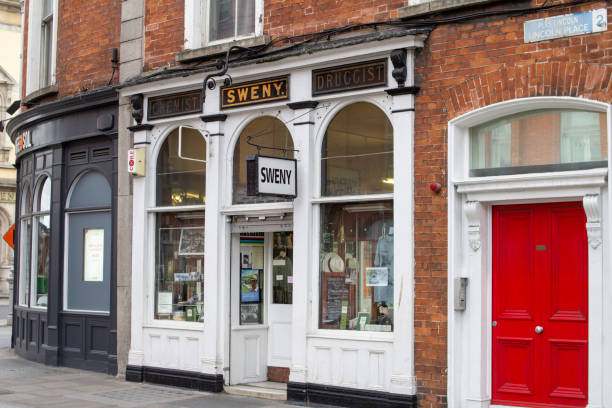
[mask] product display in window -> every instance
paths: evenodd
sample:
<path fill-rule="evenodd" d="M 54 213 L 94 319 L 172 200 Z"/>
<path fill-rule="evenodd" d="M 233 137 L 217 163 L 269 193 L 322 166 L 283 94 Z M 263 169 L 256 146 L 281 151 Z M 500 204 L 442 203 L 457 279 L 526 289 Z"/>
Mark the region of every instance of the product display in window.
<path fill-rule="evenodd" d="M 278 304 L 292 304 L 293 280 L 293 265 L 292 261 L 293 255 L 293 232 L 274 232 L 273 258 L 272 262 L 273 266 L 273 303 Z"/>
<path fill-rule="evenodd" d="M 393 324 L 394 284 L 393 218 L 392 201 L 354 204 L 322 204 L 320 286 L 321 293 L 320 328 L 347 330 L 392 331 Z"/>
<path fill-rule="evenodd" d="M 157 221 L 156 300 L 156 306 L 155 315 L 156 319 L 199 322 L 203 322 L 204 276 L 204 212 L 181 212 L 177 213 L 161 213 L 157 215 Z"/>

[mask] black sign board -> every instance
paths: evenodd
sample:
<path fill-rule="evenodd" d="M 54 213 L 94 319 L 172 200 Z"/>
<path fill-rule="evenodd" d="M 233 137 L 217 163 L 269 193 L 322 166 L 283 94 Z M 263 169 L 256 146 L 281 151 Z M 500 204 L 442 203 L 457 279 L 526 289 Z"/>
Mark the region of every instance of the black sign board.
<path fill-rule="evenodd" d="M 378 60 L 339 66 L 312 71 L 312 96 L 326 94 L 387 85 L 387 59 Z"/>
<path fill-rule="evenodd" d="M 202 113 L 203 109 L 202 96 L 202 89 L 198 90 L 173 94 L 148 98 L 148 120 L 152 120 L 197 113 Z"/>
<path fill-rule="evenodd" d="M 291 197 L 295 198 L 297 195 L 297 162 L 295 159 L 272 157 L 257 155 L 249 155 L 246 160 L 247 180 L 247 196 L 265 195 L 287 197 Z"/>
<path fill-rule="evenodd" d="M 288 76 L 259 80 L 234 85 L 221 87 L 221 93 L 220 108 L 224 109 L 287 99 L 289 98 L 289 89 Z"/>

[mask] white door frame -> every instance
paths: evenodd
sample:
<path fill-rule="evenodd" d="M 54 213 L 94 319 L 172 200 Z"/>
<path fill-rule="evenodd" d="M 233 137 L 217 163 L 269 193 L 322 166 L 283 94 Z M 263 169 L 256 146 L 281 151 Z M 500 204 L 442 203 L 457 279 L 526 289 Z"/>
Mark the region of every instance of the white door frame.
<path fill-rule="evenodd" d="M 610 135 L 612 126 L 610 105 L 577 98 L 541 97 L 502 102 L 461 116 L 449 122 L 449 143 L 448 272 L 448 407 L 491 407 L 491 321 L 492 315 L 491 260 L 492 256 L 491 223 L 493 205 L 566 201 L 582 201 L 587 218 L 589 285 L 588 407 L 610 407 L 612 403 L 612 392 L 604 385 L 612 383 L 612 371 L 604 363 L 604 358 L 612 349 L 612 325 L 610 321 L 610 309 L 612 290 L 609 255 L 612 238 L 610 231 L 610 190 L 606 184 L 610 168 L 540 174 L 469 178 L 469 158 L 468 132 L 470 127 L 500 117 L 528 110 L 551 108 L 585 109 L 607 113 L 608 133 L 608 157 L 611 157 Z M 465 311 L 454 311 L 454 279 L 460 277 L 468 277 L 467 306 Z"/>

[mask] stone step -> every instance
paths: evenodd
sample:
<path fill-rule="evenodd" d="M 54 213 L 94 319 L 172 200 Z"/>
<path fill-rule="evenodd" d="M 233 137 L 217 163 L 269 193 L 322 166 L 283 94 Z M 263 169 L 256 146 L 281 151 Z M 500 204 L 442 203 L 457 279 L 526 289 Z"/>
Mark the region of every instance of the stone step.
<path fill-rule="evenodd" d="M 228 386 L 225 386 L 224 389 L 227 394 L 245 396 L 275 400 L 287 400 L 286 388 L 286 384 L 281 383 L 263 382 L 252 383 Z"/>

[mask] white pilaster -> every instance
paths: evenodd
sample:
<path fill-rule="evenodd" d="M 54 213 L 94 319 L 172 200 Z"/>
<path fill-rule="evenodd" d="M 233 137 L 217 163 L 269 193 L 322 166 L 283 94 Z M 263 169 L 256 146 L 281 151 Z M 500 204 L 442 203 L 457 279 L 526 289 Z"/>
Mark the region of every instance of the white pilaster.
<path fill-rule="evenodd" d="M 319 272 L 312 265 L 311 259 L 313 210 L 310 202 L 314 181 L 311 166 L 315 165 L 313 159 L 313 144 L 314 113 L 308 108 L 294 110 L 294 123 L 303 123 L 293 126 L 294 145 L 298 152 L 294 155 L 297 159 L 297 185 L 298 197 L 294 200 L 293 229 L 294 248 L 299 248 L 304 250 L 294 251 L 293 269 L 292 343 L 292 358 L 289 381 L 299 383 L 306 383 L 307 339 L 306 339 L 312 302 L 310 286 L 310 274 Z"/>
<path fill-rule="evenodd" d="M 599 194 L 588 194 L 583 197 L 583 205 L 587 219 L 586 225 L 588 244 L 589 292 L 589 308 L 588 337 L 589 341 L 588 384 L 589 408 L 596 408 L 603 407 L 604 378 L 603 365 L 605 360 L 603 356 L 604 344 L 603 332 L 604 324 L 603 316 L 604 310 L 600 307 L 604 304 L 603 253 L 601 219 L 601 199 Z"/>
<path fill-rule="evenodd" d="M 203 339 L 204 347 L 200 360 L 202 372 L 209 374 L 223 374 L 223 346 L 225 331 L 222 325 L 223 319 L 222 315 L 225 311 L 224 293 L 228 293 L 224 284 L 225 270 L 224 253 L 225 233 L 224 216 L 220 213 L 222 192 L 223 162 L 221 153 L 224 121 L 208 122 L 206 128 L 208 135 L 207 142 L 206 195 L 205 226 L 205 248 L 204 331 Z"/>

